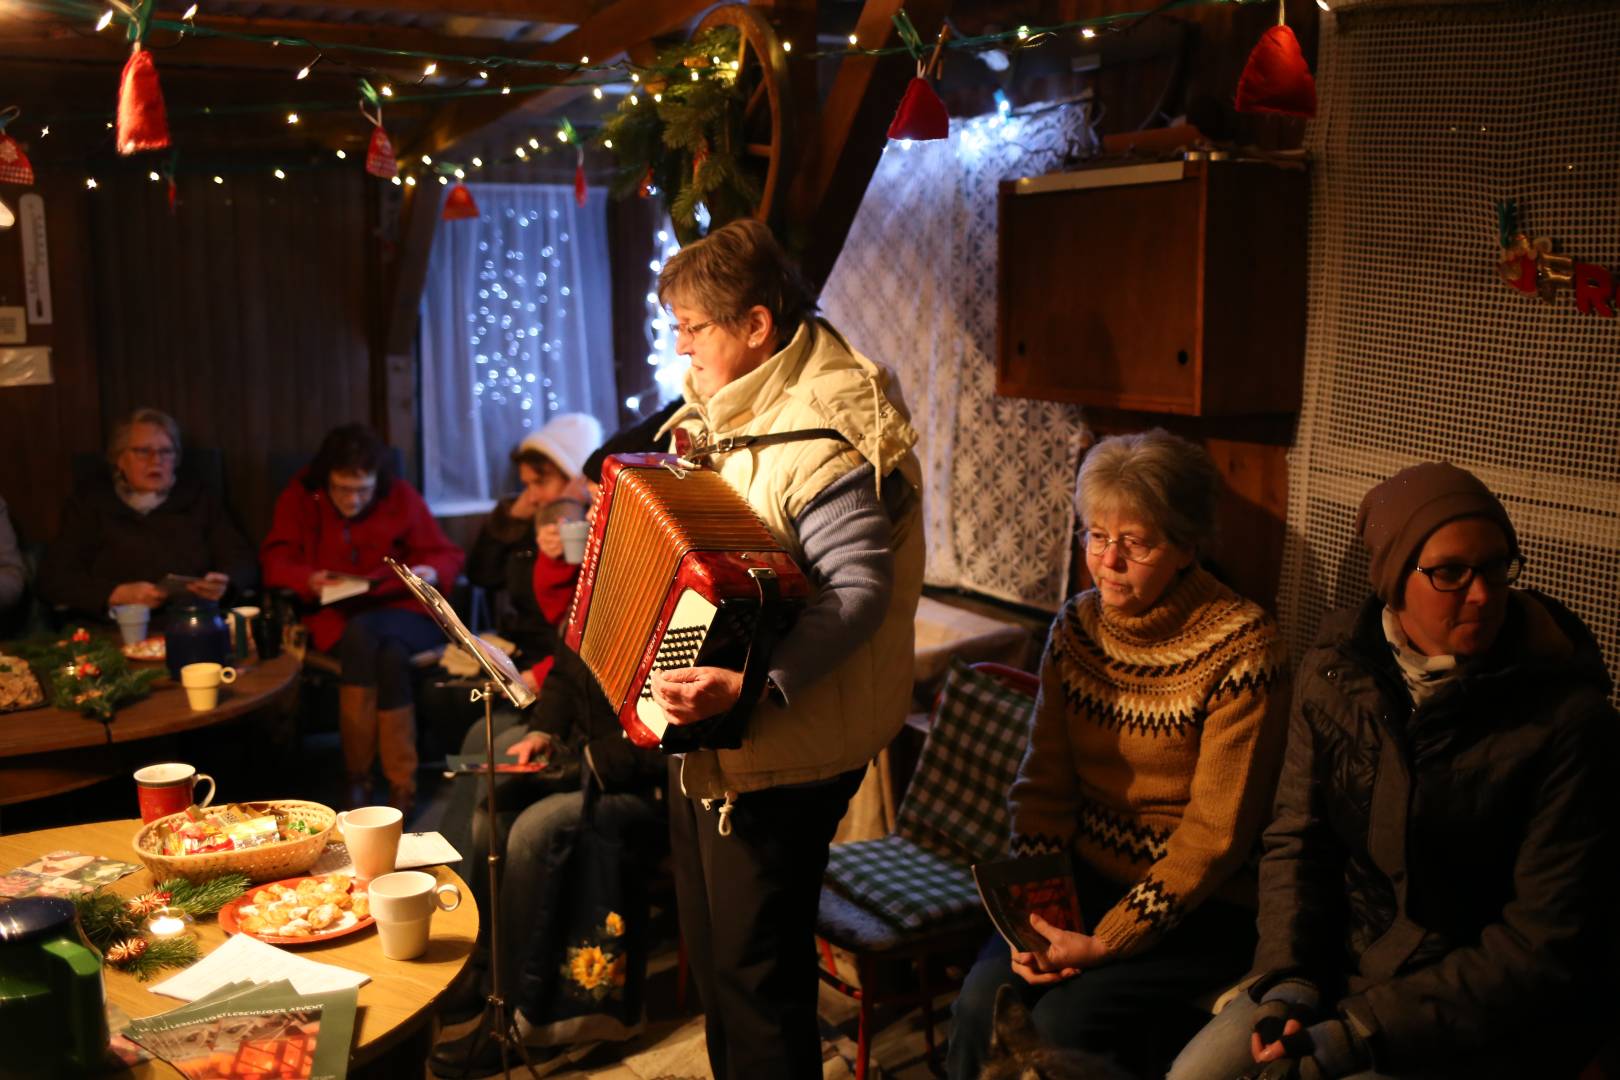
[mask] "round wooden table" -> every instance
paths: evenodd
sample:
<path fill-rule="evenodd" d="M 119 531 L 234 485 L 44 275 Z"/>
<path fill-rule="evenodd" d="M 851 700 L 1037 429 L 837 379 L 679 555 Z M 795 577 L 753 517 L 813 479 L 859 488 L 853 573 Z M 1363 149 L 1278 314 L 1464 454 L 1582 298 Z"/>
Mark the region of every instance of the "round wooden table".
<path fill-rule="evenodd" d="M 294 692 L 301 665 L 294 656 L 284 653 L 274 658 L 236 666 L 240 677 L 232 684 L 222 687 L 218 705 L 212 710 L 192 711 L 183 688 L 166 676 L 153 685 L 150 695 L 117 709 L 110 722 L 51 707 L 0 714 L 0 806 L 83 788 L 114 776 L 127 775 L 144 762 L 135 762 L 129 744 L 221 723 L 255 712 Z"/>
<path fill-rule="evenodd" d="M 453 911 L 435 913 L 427 953 L 409 962 L 384 958 L 376 930 L 369 928 L 332 941 L 293 948 L 302 957 L 362 972 L 371 979 L 359 989 L 355 1039 L 350 1066 L 363 1066 L 422 1030 L 431 1019 L 432 1006 L 461 972 L 474 949 L 480 920 L 469 886 L 446 866 L 422 868 L 461 889 L 462 903 Z M 0 872 L 26 864 L 51 851 L 68 850 L 139 863 L 132 842 L 142 823 L 137 818 L 0 836 Z M 179 1007 L 183 1001 L 150 992 L 150 987 L 182 969 L 166 969 L 146 984 L 134 976 L 104 967 L 107 998 L 133 1019 Z M 131 896 L 150 891 L 156 883 L 144 867 L 109 887 L 120 895 Z M 171 1078 L 183 1075 L 164 1062 L 155 1059 L 115 1075 L 143 1078 Z M 198 919 L 196 927 L 204 955 L 226 939 L 213 916 Z"/>

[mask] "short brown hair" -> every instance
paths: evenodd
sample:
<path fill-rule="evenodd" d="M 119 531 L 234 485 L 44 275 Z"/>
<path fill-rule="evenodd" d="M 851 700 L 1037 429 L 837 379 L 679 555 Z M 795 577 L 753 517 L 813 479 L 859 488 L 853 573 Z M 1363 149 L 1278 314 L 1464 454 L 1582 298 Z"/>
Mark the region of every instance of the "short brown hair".
<path fill-rule="evenodd" d="M 1090 525 L 1098 513 L 1126 511 L 1142 514 L 1163 531 L 1169 541 L 1204 553 L 1214 536 L 1216 503 L 1222 480 L 1205 448 L 1158 428 L 1143 432 L 1105 437 L 1087 452 L 1079 471 L 1075 504 L 1083 525 Z"/>
<path fill-rule="evenodd" d="M 689 244 L 665 263 L 658 276 L 658 298 L 666 306 L 677 301 L 698 308 L 723 325 L 735 327 L 754 306 L 763 306 L 770 313 L 781 341 L 794 335 L 803 321 L 815 315 L 817 304 L 812 290 L 764 223 L 752 218 L 736 220 Z"/>

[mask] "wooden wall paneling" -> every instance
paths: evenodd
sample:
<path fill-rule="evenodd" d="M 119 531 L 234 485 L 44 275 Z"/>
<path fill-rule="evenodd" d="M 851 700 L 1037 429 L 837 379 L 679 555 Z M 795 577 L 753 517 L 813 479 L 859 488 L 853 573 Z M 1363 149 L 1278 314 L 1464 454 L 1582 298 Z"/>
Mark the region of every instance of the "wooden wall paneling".
<path fill-rule="evenodd" d="M 87 206 L 82 173 L 36 164 L 36 184 L 27 190 L 8 186 L 3 193 L 12 207 L 23 194 L 38 193 L 44 200 L 51 272 L 53 322 L 45 326 L 28 325 L 26 345 L 51 347 L 52 384 L 0 388 L 0 492 L 22 540 L 29 544 L 50 540 L 57 531 L 61 494 L 69 484 L 72 454 L 99 448 L 101 422 L 92 324 L 99 318 L 94 283 L 84 271 L 89 261 Z M 0 231 L 0 304 L 24 305 L 21 230 Z"/>
<path fill-rule="evenodd" d="M 389 443 L 399 448 L 405 456 L 407 474 L 419 488 L 421 473 L 417 465 L 417 347 L 420 302 L 433 240 L 438 223 L 444 188 L 434 183 L 412 187 L 401 206 L 399 236 L 386 303 L 386 321 L 380 349 L 373 355 L 373 407 L 379 412 L 374 421 Z"/>
<path fill-rule="evenodd" d="M 645 362 L 649 351 L 645 330 L 648 307 L 646 300 L 653 276 L 649 263 L 663 256 L 655 237 L 663 212 L 661 202 L 649 199 L 611 200 L 607 208 L 610 262 L 610 292 L 612 311 L 615 381 L 618 425 L 628 425 L 654 409 L 649 397 L 657 390 L 652 367 Z M 642 397 L 641 408 L 631 411 L 624 403 L 628 396 Z"/>

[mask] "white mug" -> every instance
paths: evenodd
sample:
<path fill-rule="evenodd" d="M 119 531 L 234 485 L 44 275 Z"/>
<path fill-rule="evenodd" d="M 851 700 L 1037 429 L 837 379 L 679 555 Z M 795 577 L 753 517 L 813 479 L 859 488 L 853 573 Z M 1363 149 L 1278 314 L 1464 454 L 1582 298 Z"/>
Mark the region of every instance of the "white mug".
<path fill-rule="evenodd" d="M 181 682 L 186 691 L 192 711 L 206 711 L 217 706 L 220 685 L 233 683 L 237 677 L 236 670 L 210 661 L 185 665 L 181 669 Z"/>
<path fill-rule="evenodd" d="M 123 643 L 127 645 L 137 644 L 146 638 L 152 610 L 145 604 L 123 604 L 114 606 L 110 610 L 111 616 L 117 621 Z"/>
<path fill-rule="evenodd" d="M 385 874 L 372 880 L 368 887 L 370 912 L 377 924 L 384 957 L 402 961 L 418 957 L 427 950 L 431 920 L 436 910 L 454 910 L 461 902 L 460 890 L 452 883 L 438 884 L 433 874 L 411 870 Z"/>
<path fill-rule="evenodd" d="M 591 524 L 583 521 L 562 521 L 558 527 L 564 550 L 564 561 L 569 564 L 578 564 L 583 561 Z"/>
<path fill-rule="evenodd" d="M 403 814 L 398 808 L 384 806 L 373 806 L 349 810 L 338 814 L 338 824 L 355 869 L 357 879 L 361 884 L 393 871 L 402 834 Z"/>

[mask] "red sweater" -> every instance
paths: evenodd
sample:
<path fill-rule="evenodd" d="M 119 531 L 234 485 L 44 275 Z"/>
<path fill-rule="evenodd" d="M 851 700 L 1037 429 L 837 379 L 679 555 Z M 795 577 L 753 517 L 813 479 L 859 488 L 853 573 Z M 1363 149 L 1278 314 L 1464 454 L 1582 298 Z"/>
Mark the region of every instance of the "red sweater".
<path fill-rule="evenodd" d="M 533 586 L 536 602 L 543 616 L 561 631 L 566 629 L 564 625 L 572 599 L 580 568 L 578 564 L 569 564 L 560 558 L 553 559 L 537 551 L 533 574 Z M 542 686 L 554 662 L 554 656 L 546 656 L 531 668 L 537 686 Z"/>
<path fill-rule="evenodd" d="M 301 471 L 279 496 L 269 532 L 260 548 L 265 586 L 291 589 L 308 602 L 319 603 L 319 594 L 309 588 L 309 577 L 320 570 L 370 577 L 375 583 L 369 593 L 318 609 L 304 618 L 315 649 L 330 650 L 341 638 L 349 616 L 384 605 L 420 612 L 421 607 L 382 560 L 385 554 L 408 566 L 431 565 L 437 572 L 439 589 L 449 590 L 463 566 L 465 554 L 445 536 L 420 495 L 408 483 L 394 477 L 386 495 L 377 498 L 358 518 L 345 519 L 336 511 L 326 493 L 305 488 Z"/>

